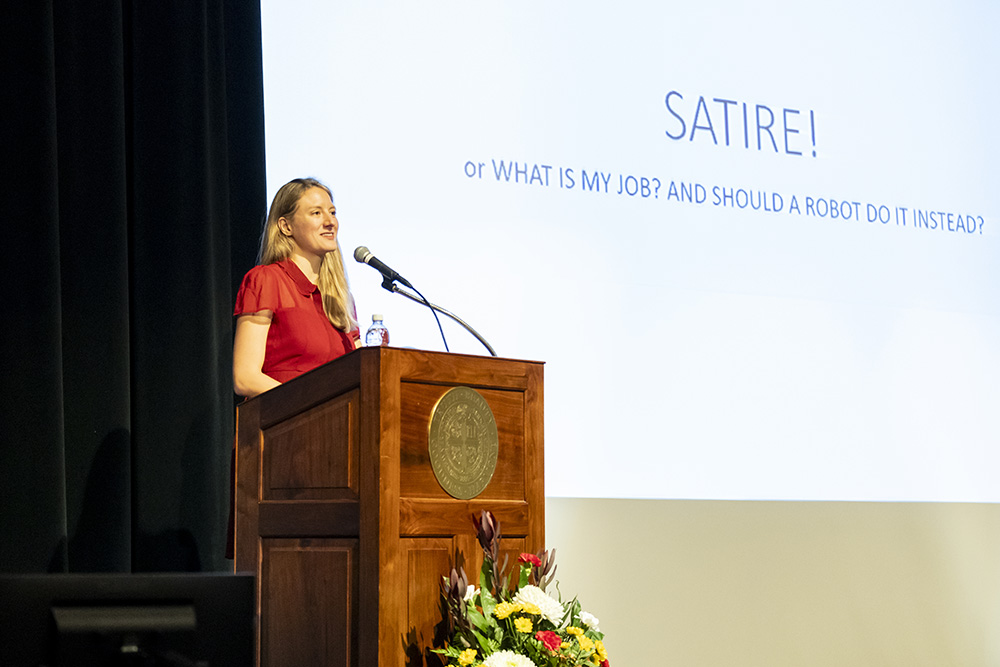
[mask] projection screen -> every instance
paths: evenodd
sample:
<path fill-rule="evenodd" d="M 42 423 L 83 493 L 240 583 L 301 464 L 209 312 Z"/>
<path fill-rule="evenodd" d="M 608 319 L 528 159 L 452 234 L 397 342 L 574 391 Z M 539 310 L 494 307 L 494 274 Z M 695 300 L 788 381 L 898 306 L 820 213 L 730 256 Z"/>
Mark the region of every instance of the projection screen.
<path fill-rule="evenodd" d="M 546 494 L 583 497 L 997 502 L 1000 432 L 1000 267 L 998 248 L 1000 162 L 998 8 L 995 3 L 748 3 L 714 0 L 700 3 L 406 2 L 262 1 L 268 195 L 294 176 L 315 176 L 332 186 L 340 220 L 340 238 L 363 330 L 382 312 L 394 346 L 445 349 L 429 309 L 381 289 L 379 273 L 350 259 L 355 247 L 364 244 L 432 301 L 466 320 L 504 357 L 545 360 Z M 488 354 L 473 337 L 445 319 L 444 330 L 452 352 Z"/>

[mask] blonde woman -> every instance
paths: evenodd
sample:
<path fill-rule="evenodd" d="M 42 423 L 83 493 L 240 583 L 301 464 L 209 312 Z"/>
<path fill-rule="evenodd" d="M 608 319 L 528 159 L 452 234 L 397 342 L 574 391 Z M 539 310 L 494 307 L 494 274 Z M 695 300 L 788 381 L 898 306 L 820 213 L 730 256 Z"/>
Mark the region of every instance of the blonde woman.
<path fill-rule="evenodd" d="M 280 188 L 272 202 L 262 236 L 259 263 L 244 278 L 237 296 L 234 314 L 237 318 L 233 356 L 233 376 L 235 393 L 247 397 L 257 395 L 355 349 L 359 336 L 353 300 L 349 290 L 337 236 L 339 225 L 330 189 L 315 179 L 295 179 Z"/>

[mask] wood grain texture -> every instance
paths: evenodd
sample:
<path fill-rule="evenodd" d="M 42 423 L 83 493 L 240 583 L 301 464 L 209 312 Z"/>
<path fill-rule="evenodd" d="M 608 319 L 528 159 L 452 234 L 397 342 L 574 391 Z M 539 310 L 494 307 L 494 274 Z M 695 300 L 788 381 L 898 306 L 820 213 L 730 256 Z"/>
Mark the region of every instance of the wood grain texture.
<path fill-rule="evenodd" d="M 400 380 L 405 381 L 419 381 L 450 386 L 467 386 L 475 388 L 504 388 L 522 390 L 527 388 L 528 368 L 534 366 L 541 368 L 541 364 L 537 362 L 524 362 L 490 357 L 406 350 L 400 358 Z"/>
<path fill-rule="evenodd" d="M 352 390 L 264 430 L 262 445 L 262 500 L 321 499 L 357 499 L 358 455 L 357 415 L 358 411 L 358 390 Z"/>
<path fill-rule="evenodd" d="M 359 533 L 360 502 L 356 501 L 326 501 L 320 502 L 304 501 L 263 502 L 259 506 L 258 528 L 260 537 L 308 536 L 313 537 L 357 537 Z"/>
<path fill-rule="evenodd" d="M 260 622 L 258 666 L 283 667 L 287 665 L 380 666 L 432 665 L 437 658 L 428 652 L 441 618 L 438 583 L 453 565 L 464 567 L 474 583 L 483 558 L 471 519 L 485 509 L 495 513 L 503 525 L 503 550 L 515 561 L 520 551 L 540 549 L 544 542 L 544 478 L 542 442 L 542 367 L 539 363 L 389 348 L 364 348 L 240 405 L 237 415 L 237 570 L 257 573 Z M 443 393 L 453 386 L 472 386 L 484 396 L 496 416 L 499 438 L 498 469 L 482 495 L 470 500 L 456 500 L 443 491 L 433 475 L 426 447 L 430 411 Z"/>
<path fill-rule="evenodd" d="M 383 509 L 380 503 L 380 478 L 383 464 L 380 448 L 382 436 L 382 390 L 383 348 L 369 348 L 355 352 L 361 356 L 362 362 L 359 367 L 361 400 L 360 431 L 360 457 L 361 463 L 359 485 L 361 502 L 360 511 L 360 552 L 359 571 L 362 584 L 358 602 L 359 633 L 362 640 L 359 646 L 359 665 L 379 665 L 380 588 L 381 546 L 380 519 Z"/>
<path fill-rule="evenodd" d="M 543 368 L 541 364 L 525 364 L 524 368 L 527 384 L 524 398 L 525 480 L 525 497 L 530 507 L 527 550 L 533 552 L 543 549 L 545 545 L 544 438 L 544 411 Z"/>
<path fill-rule="evenodd" d="M 399 453 L 401 434 L 400 409 L 400 371 L 401 355 L 395 351 L 384 350 L 382 356 L 379 415 L 380 431 L 379 454 L 380 460 L 379 501 L 379 618 L 378 623 L 379 665 L 400 665 L 402 661 L 402 637 L 406 606 L 405 563 L 402 559 L 399 535 L 399 510 L 400 476 Z"/>
<path fill-rule="evenodd" d="M 442 395 L 452 387 L 440 385 L 408 382 L 401 385 L 401 436 L 399 452 L 401 472 L 400 496 L 410 498 L 434 498 L 444 500 L 452 498 L 438 483 L 430 463 L 428 444 L 428 432 L 433 409 Z M 485 500 L 525 500 L 524 392 L 481 388 L 476 390 L 483 396 L 495 417 L 498 433 L 498 455 L 497 464 L 491 481 L 477 498 Z"/>
<path fill-rule="evenodd" d="M 406 586 L 406 617 L 404 625 L 405 664 L 409 667 L 439 667 L 443 662 L 429 649 L 441 644 L 447 635 L 444 619 L 440 583 L 450 571 L 454 557 L 455 547 L 453 538 L 409 538 L 401 541 L 403 554 L 407 565 Z"/>
<path fill-rule="evenodd" d="M 259 402 L 247 402 L 238 407 L 236 414 L 237 443 L 235 460 L 236 476 L 235 511 L 236 515 L 234 571 L 257 574 L 257 552 L 259 529 L 259 492 L 260 488 L 259 461 L 261 432 L 259 414 Z M 259 615 L 259 594 L 257 611 Z"/>
<path fill-rule="evenodd" d="M 361 349 L 302 375 L 280 386 L 278 391 L 272 390 L 251 399 L 243 405 L 258 401 L 261 418 L 261 427 L 267 428 L 358 387 L 361 378 L 360 365 L 365 357 Z"/>
<path fill-rule="evenodd" d="M 468 539 L 466 535 L 459 534 L 453 537 L 429 538 L 406 538 L 400 541 L 407 568 L 406 586 L 405 655 L 405 667 L 441 667 L 441 659 L 429 649 L 442 645 L 447 635 L 440 585 L 442 578 L 448 576 L 452 568 L 463 568 L 470 586 L 479 586 L 484 554 L 475 539 Z M 526 549 L 523 536 L 501 539 L 501 562 L 506 562 L 509 581 L 516 581 L 518 568 L 517 557 Z"/>
<path fill-rule="evenodd" d="M 400 537 L 423 535 L 428 536 L 449 536 L 467 532 L 474 534 L 473 519 L 478 518 L 483 510 L 491 511 L 500 520 L 504 534 L 527 536 L 530 532 L 530 507 L 527 501 L 502 501 L 474 499 L 470 500 L 444 499 L 414 499 L 406 498 L 400 500 Z"/>
<path fill-rule="evenodd" d="M 271 539 L 261 541 L 262 557 L 261 583 L 263 604 L 261 617 L 260 644 L 267 653 L 261 656 L 265 665 L 357 665 L 357 626 L 351 612 L 357 591 L 357 540 Z"/>

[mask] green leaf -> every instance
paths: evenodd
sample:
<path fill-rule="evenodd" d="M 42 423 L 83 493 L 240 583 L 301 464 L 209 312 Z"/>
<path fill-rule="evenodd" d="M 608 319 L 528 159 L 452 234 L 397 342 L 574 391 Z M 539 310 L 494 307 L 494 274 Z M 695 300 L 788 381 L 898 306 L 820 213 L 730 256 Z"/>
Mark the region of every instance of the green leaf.
<path fill-rule="evenodd" d="M 480 588 L 484 590 L 493 590 L 493 574 L 492 561 L 488 558 L 484 558 L 483 565 L 480 574 Z"/>
<path fill-rule="evenodd" d="M 481 588 L 480 595 L 482 606 L 482 614 L 487 617 L 492 617 L 492 613 L 497 604 L 496 600 L 489 591 L 487 588 Z"/>
<path fill-rule="evenodd" d="M 485 656 L 489 655 L 496 650 L 491 650 L 491 640 L 488 638 L 477 634 L 476 637 L 479 644 L 481 652 Z"/>
<path fill-rule="evenodd" d="M 500 650 L 500 643 L 494 639 L 486 637 L 480 637 L 480 648 L 483 656 L 486 657 Z"/>
<path fill-rule="evenodd" d="M 520 568 L 520 572 L 519 579 L 518 588 L 522 588 L 528 584 L 531 568 L 530 564 L 522 564 Z"/>
<path fill-rule="evenodd" d="M 489 633 L 491 629 L 491 625 L 490 620 L 477 610 L 470 607 L 468 610 L 468 619 L 476 629 L 483 633 Z"/>
<path fill-rule="evenodd" d="M 432 653 L 433 652 L 445 655 L 449 657 L 456 658 L 460 656 L 460 651 L 453 646 L 449 646 L 444 649 L 432 649 Z"/>
<path fill-rule="evenodd" d="M 565 605 L 566 610 L 566 614 L 563 619 L 563 624 L 569 623 L 580 627 L 584 625 L 579 619 L 580 613 L 582 611 L 582 607 L 577 598 L 575 598 L 567 605 Z"/>

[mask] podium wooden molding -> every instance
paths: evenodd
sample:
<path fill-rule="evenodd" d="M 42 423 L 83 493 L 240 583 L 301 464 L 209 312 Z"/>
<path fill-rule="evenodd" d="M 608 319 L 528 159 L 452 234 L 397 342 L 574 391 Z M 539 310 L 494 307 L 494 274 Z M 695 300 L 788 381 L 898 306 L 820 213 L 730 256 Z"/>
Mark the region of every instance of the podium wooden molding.
<path fill-rule="evenodd" d="M 236 571 L 256 573 L 258 623 L 257 664 L 268 667 L 342 666 L 385 667 L 440 664 L 430 651 L 441 621 L 439 582 L 455 563 L 460 563 L 475 582 L 482 559 L 471 519 L 486 508 L 498 516 L 504 533 L 503 549 L 512 554 L 544 547 L 543 364 L 536 362 L 390 348 L 362 348 L 240 405 L 237 411 Z M 432 409 L 442 395 L 455 385 L 473 387 L 485 398 L 496 418 L 500 446 L 494 478 L 480 495 L 468 501 L 450 497 L 437 482 L 430 464 L 427 438 Z"/>

